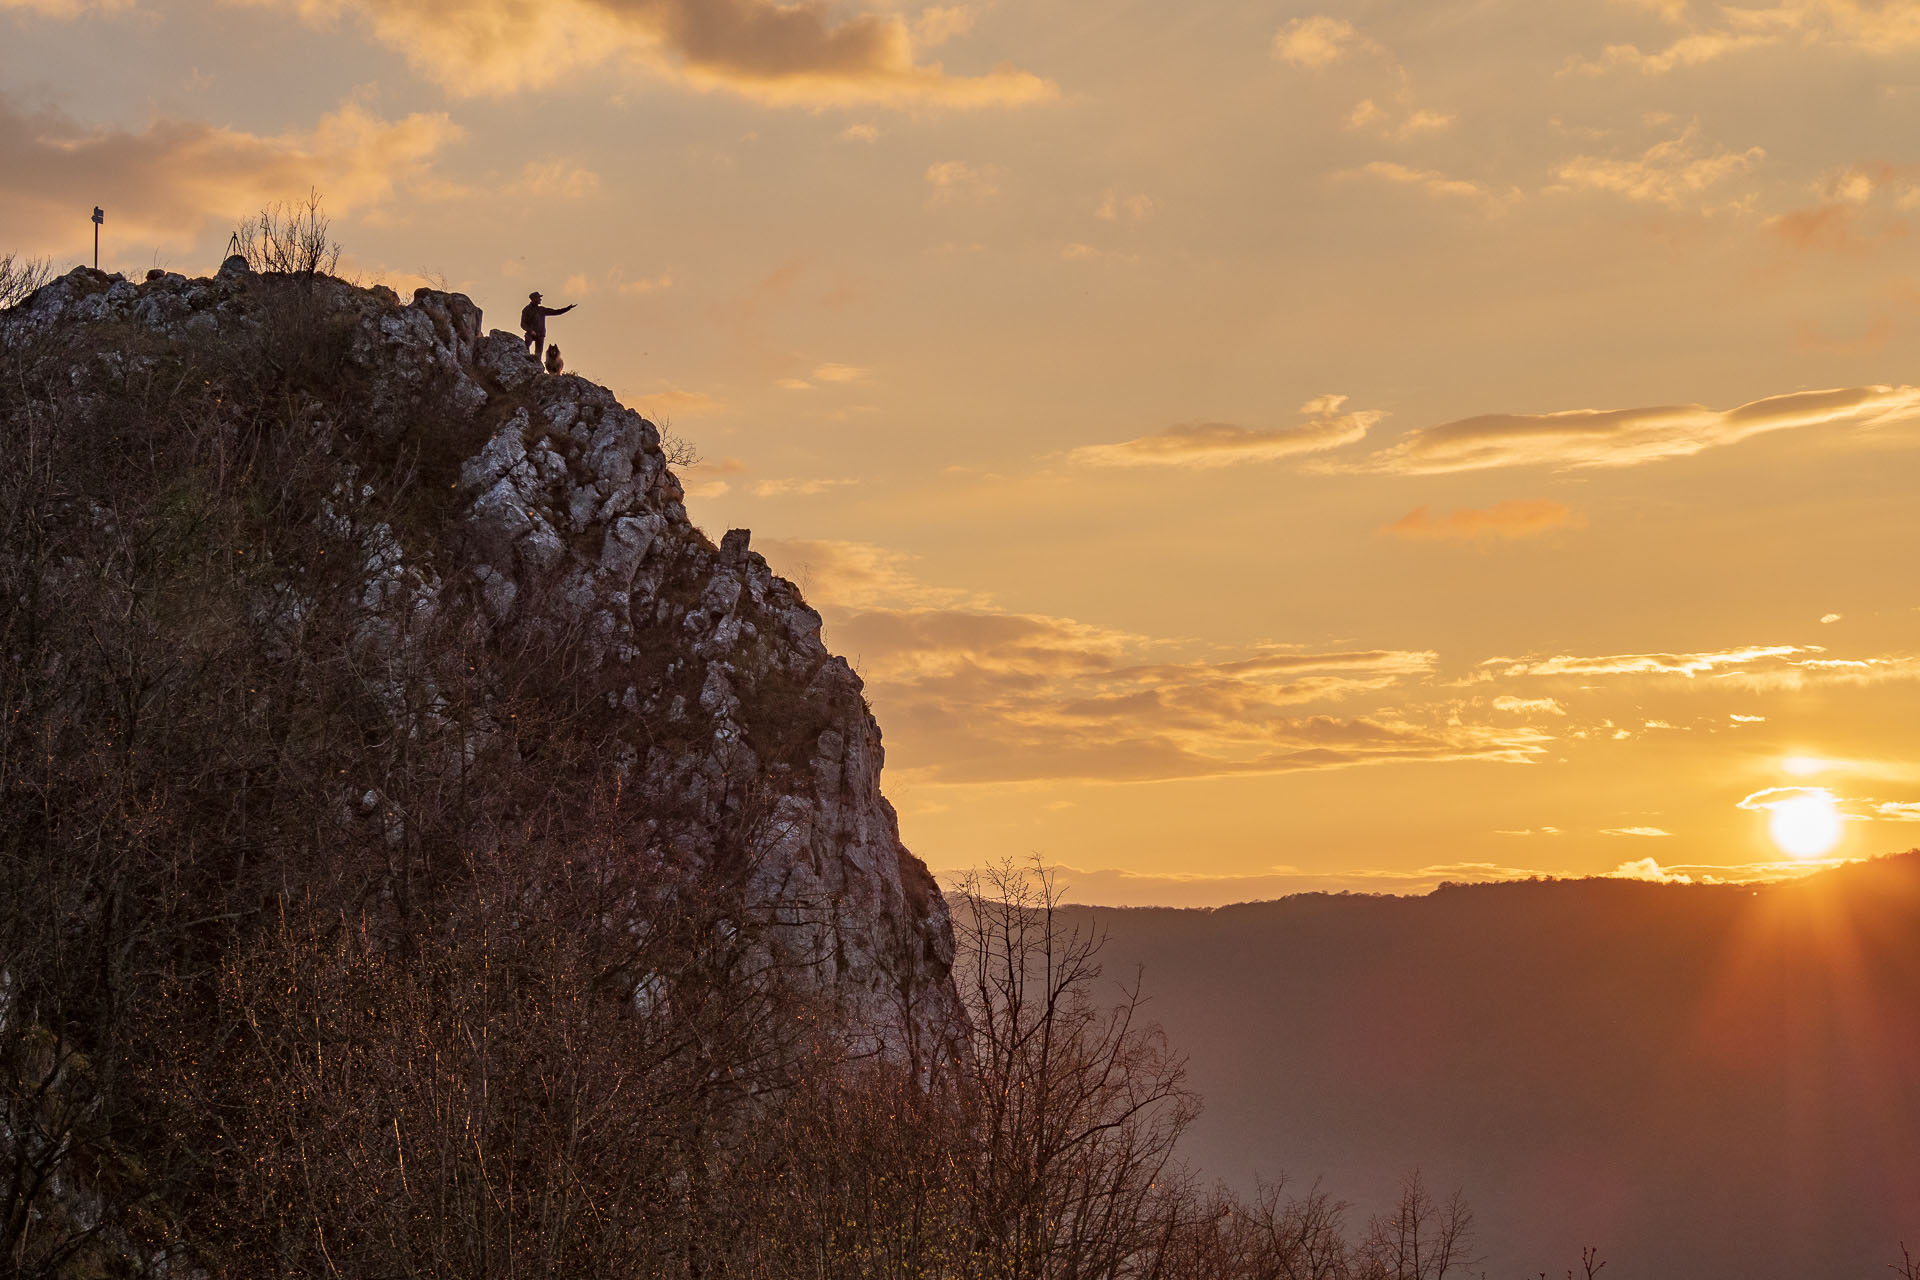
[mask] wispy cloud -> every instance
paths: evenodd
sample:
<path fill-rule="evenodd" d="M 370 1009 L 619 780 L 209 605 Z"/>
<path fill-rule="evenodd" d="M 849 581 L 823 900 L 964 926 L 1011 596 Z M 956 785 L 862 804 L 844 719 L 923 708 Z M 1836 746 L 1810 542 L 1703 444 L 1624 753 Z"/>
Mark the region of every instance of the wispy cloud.
<path fill-rule="evenodd" d="M 1294 427 L 1260 428 L 1213 422 L 1181 424 L 1151 435 L 1117 443 L 1084 446 L 1071 451 L 1067 460 L 1080 465 L 1111 467 L 1163 466 L 1209 468 L 1268 461 L 1321 452 L 1359 441 L 1385 414 L 1370 410 L 1343 411 L 1347 396 L 1327 395 L 1309 401 L 1300 408 L 1307 421 Z"/>
<path fill-rule="evenodd" d="M 1454 123 L 1454 115 L 1426 109 L 1404 109 L 1394 110 L 1383 107 L 1370 97 L 1357 104 L 1348 115 L 1349 128 L 1370 130 L 1396 141 L 1405 141 L 1419 135 L 1446 129 Z"/>
<path fill-rule="evenodd" d="M 1664 868 L 1652 856 L 1622 863 L 1608 874 L 1609 878 L 1638 880 L 1668 884 L 1692 884 L 1696 881 L 1692 876 Z"/>
<path fill-rule="evenodd" d="M 1348 20 L 1324 14 L 1294 19 L 1278 31 L 1272 43 L 1272 55 L 1281 62 L 1317 72 L 1348 62 L 1357 53 L 1373 66 L 1376 79 L 1384 76 L 1389 85 L 1360 100 L 1350 111 L 1345 122 L 1349 128 L 1366 130 L 1399 143 L 1450 127 L 1455 121 L 1453 114 L 1415 105 L 1412 76 L 1390 50 L 1358 29 Z M 1381 169 L 1369 166 L 1359 172 L 1374 172 L 1389 179 L 1418 181 L 1435 194 L 1471 194 L 1490 197 L 1485 188 L 1383 162 Z"/>
<path fill-rule="evenodd" d="M 1807 427 L 1868 428 L 1920 418 L 1920 387 L 1878 385 L 1791 393 L 1761 399 L 1724 411 L 1693 404 L 1622 409 L 1573 409 L 1540 414 L 1486 414 L 1409 432 L 1399 443 L 1353 466 L 1358 470 L 1429 474 L 1514 466 L 1544 466 L 1560 469 L 1625 466 L 1688 456 L 1771 432 Z"/>
<path fill-rule="evenodd" d="M 1706 30 L 1688 33 L 1653 51 L 1644 51 L 1632 43 L 1608 44 L 1598 56 L 1573 58 L 1568 62 L 1567 70 L 1589 74 L 1598 74 L 1620 69 L 1632 70 L 1651 75 L 1663 74 L 1678 68 L 1699 66 L 1736 53 L 1777 43 L 1777 34 L 1753 30 Z"/>
<path fill-rule="evenodd" d="M 1316 15 L 1293 19 L 1277 32 L 1272 42 L 1272 55 L 1281 62 L 1317 70 L 1343 61 L 1353 53 L 1361 52 L 1380 57 L 1391 57 L 1381 45 L 1361 33 L 1347 20 L 1326 15 Z"/>
<path fill-rule="evenodd" d="M 1552 737 L 1536 726 L 1479 715 L 1456 698 L 1425 699 L 1437 658 L 1429 651 L 1271 647 L 1232 656 L 1161 660 L 1171 642 L 1063 617 L 1006 611 L 977 594 L 928 587 L 914 578 L 911 556 L 861 543 L 773 540 L 761 548 L 777 570 L 791 575 L 826 616 L 833 647 L 850 655 L 881 706 L 901 764 L 923 781 L 955 784 L 1063 779 L 1110 782 L 1266 774 L 1382 763 L 1470 760 L 1524 763 L 1543 753 Z"/>
<path fill-rule="evenodd" d="M 590 67 L 614 63 L 643 68 L 699 88 L 718 88 L 770 103 L 809 106 L 844 103 L 962 107 L 1016 106 L 1056 96 L 1051 81 L 1008 67 L 970 76 L 949 74 L 941 64 L 918 61 L 917 51 L 961 32 L 972 18 L 964 6 L 938 10 L 917 30 L 894 12 L 839 16 L 825 5 L 780 3 L 776 0 L 497 0 L 246 0 L 257 5 L 293 9 L 310 22 L 330 23 L 345 11 L 366 25 L 378 41 L 400 53 L 414 70 L 458 96 L 503 96 L 545 88 Z"/>
<path fill-rule="evenodd" d="M 1615 156 L 1577 155 L 1557 165 L 1555 175 L 1564 189 L 1603 191 L 1635 201 L 1662 205 L 1669 208 L 1708 211 L 1715 207 L 1707 197 L 1708 191 L 1729 179 L 1749 172 L 1767 157 L 1764 149 L 1755 145 L 1738 152 L 1702 138 L 1696 122 L 1674 137 L 1657 142 L 1637 155 Z"/>
<path fill-rule="evenodd" d="M 1719 3 L 1699 7 L 1711 16 L 1705 23 L 1693 20 L 1694 7 L 1683 0 L 1656 0 L 1647 6 L 1684 31 L 1664 46 L 1649 52 L 1629 43 L 1608 45 L 1598 57 L 1572 59 L 1568 70 L 1596 74 L 1621 68 L 1653 76 L 1702 65 L 1751 50 L 1792 44 L 1803 48 L 1831 45 L 1891 53 L 1920 46 L 1920 9 L 1902 0 L 1780 0 L 1760 6 Z"/>
<path fill-rule="evenodd" d="M 754 494 L 759 497 L 812 496 L 834 489 L 859 484 L 858 478 L 797 478 L 787 477 L 761 480 L 752 485 Z"/>
<path fill-rule="evenodd" d="M 1576 527 L 1582 523 L 1579 515 L 1563 504 L 1547 500 L 1508 500 L 1486 509 L 1460 509 L 1441 515 L 1432 514 L 1429 507 L 1422 506 L 1383 528 L 1381 532 L 1408 540 L 1453 540 L 1517 539 L 1540 535 L 1558 528 Z"/>
<path fill-rule="evenodd" d="M 932 206 L 960 203 L 983 203 L 998 195 L 1004 171 L 1000 166 L 992 164 L 977 164 L 956 160 L 930 164 L 923 175 L 928 189 L 927 203 Z"/>
<path fill-rule="evenodd" d="M 974 609 L 864 609 L 830 623 L 835 644 L 857 656 L 896 737 L 913 743 L 914 770 L 928 781 L 957 783 L 1060 779 L 1116 782 L 1263 774 L 1391 762 L 1482 760 L 1524 762 L 1544 751 L 1548 736 L 1532 726 L 1473 723 L 1452 705 L 1408 706 L 1403 699 L 1430 672 L 1433 654 L 1384 651 L 1271 653 L 1221 661 L 1140 662 L 1160 642 L 1066 619 Z M 1391 694 L 1392 706 L 1373 705 Z"/>
<path fill-rule="evenodd" d="M 1124 194 L 1113 188 L 1109 188 L 1103 194 L 1094 211 L 1096 217 L 1105 221 L 1144 221 L 1151 218 L 1155 211 L 1155 202 L 1149 197 L 1141 193 Z"/>
<path fill-rule="evenodd" d="M 524 169 L 520 177 L 506 189 L 512 194 L 547 199 L 581 199 L 597 192 L 601 181 L 598 173 L 581 165 L 562 159 L 530 162 Z"/>
<path fill-rule="evenodd" d="M 1139 255 L 1113 250 L 1108 250 L 1080 242 L 1070 242 L 1063 246 L 1061 252 L 1062 258 L 1069 261 L 1089 261 L 1110 264 L 1123 264 L 1138 263 Z"/>
<path fill-rule="evenodd" d="M 826 609 L 858 610 L 872 608 L 945 608 L 980 604 L 978 593 L 926 585 L 911 570 L 915 558 L 909 553 L 864 542 L 776 537 L 757 539 L 756 545 L 775 570 L 798 582 L 811 604 Z"/>
<path fill-rule="evenodd" d="M 1601 835 L 1643 838 L 1670 838 L 1672 833 L 1661 828 L 1650 826 L 1630 826 L 1626 827 L 1603 829 Z"/>
<path fill-rule="evenodd" d="M 615 284 L 618 292 L 623 295 L 633 296 L 649 294 L 670 289 L 673 285 L 673 278 L 671 272 L 663 272 L 656 276 L 632 280 L 619 279 L 616 275 Z"/>
<path fill-rule="evenodd" d="M 1816 648 L 1785 646 L 1756 646 L 1708 652 L 1611 655 L 1582 657 L 1561 655 L 1545 659 L 1488 658 L 1480 664 L 1483 668 L 1495 668 L 1504 676 L 1678 675 L 1689 678 L 1798 654 L 1821 652 Z"/>
<path fill-rule="evenodd" d="M 720 412 L 725 406 L 725 402 L 712 394 L 668 384 L 665 388 L 637 393 L 635 405 L 649 413 L 665 417 L 677 412 L 702 413 Z"/>
<path fill-rule="evenodd" d="M 1523 197 L 1517 188 L 1498 190 L 1483 182 L 1389 161 L 1373 161 L 1356 168 L 1342 171 L 1333 176 L 1340 179 L 1371 178 L 1417 189 L 1437 198 L 1468 200 L 1482 205 L 1488 212 L 1499 213 Z"/>
<path fill-rule="evenodd" d="M 810 390 L 821 384 L 847 385 L 869 382 L 873 372 L 865 367 L 830 362 L 817 365 L 807 377 L 782 377 L 775 380 L 776 385 L 784 389 L 797 391 Z"/>
<path fill-rule="evenodd" d="M 1519 714 L 1548 714 L 1556 716 L 1563 716 L 1567 714 L 1563 706 L 1554 698 L 1526 698 L 1509 695 L 1494 697 L 1493 706 L 1500 711 Z"/>
<path fill-rule="evenodd" d="M 731 491 L 732 480 L 746 473 L 748 467 L 740 458 L 725 457 L 715 460 L 703 460 L 681 469 L 680 475 L 687 494 L 695 498 L 712 498 L 721 496 Z"/>

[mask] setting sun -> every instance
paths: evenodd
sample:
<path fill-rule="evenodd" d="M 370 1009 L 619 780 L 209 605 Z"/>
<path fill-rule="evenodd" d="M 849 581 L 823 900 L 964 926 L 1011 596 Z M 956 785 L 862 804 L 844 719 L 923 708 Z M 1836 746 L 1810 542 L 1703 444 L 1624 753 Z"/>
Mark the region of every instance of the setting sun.
<path fill-rule="evenodd" d="M 1841 817 L 1831 797 L 1822 791 L 1809 791 L 1778 802 L 1772 806 L 1769 825 L 1772 838 L 1782 851 L 1795 858 L 1810 859 L 1826 854 L 1838 843 L 1841 833 Z"/>

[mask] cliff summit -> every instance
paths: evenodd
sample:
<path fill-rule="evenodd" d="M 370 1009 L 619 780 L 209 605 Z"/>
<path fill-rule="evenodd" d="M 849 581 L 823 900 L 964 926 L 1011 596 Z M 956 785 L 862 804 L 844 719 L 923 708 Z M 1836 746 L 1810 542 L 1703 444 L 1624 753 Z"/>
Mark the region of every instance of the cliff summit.
<path fill-rule="evenodd" d="M 324 276 L 254 274 L 236 257 L 209 279 L 153 271 L 143 283 L 79 267 L 0 316 L 8 465 L 0 562 L 12 820 L 55 840 L 110 788 L 148 796 L 157 827 L 179 822 L 196 875 L 243 876 L 269 845 L 302 870 L 374 852 L 382 870 L 366 891 L 404 912 L 458 861 L 539 841 L 573 847 L 575 857 L 655 866 L 676 894 L 718 885 L 763 923 L 750 950 L 832 1011 L 870 1052 L 923 1065 L 953 1030 L 952 931 L 939 887 L 900 841 L 894 812 L 880 792 L 881 740 L 856 674 L 821 643 L 820 618 L 735 529 L 716 546 L 691 524 L 654 424 L 584 377 L 544 375 L 518 335 L 483 329 L 481 310 L 464 295 L 420 289 L 410 301 Z M 34 777 L 23 761 L 36 752 L 61 776 Z"/>

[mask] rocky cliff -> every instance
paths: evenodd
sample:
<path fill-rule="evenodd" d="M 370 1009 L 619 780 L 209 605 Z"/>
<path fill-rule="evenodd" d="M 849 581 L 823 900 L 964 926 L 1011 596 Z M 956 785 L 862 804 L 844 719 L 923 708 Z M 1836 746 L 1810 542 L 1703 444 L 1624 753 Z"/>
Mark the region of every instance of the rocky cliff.
<path fill-rule="evenodd" d="M 894 812 L 880 790 L 882 743 L 856 674 L 822 645 L 820 618 L 735 529 L 714 545 L 689 519 L 655 426 L 586 378 L 541 373 L 515 334 L 484 330 L 481 310 L 463 295 L 420 289 L 411 301 L 328 278 L 258 276 L 234 258 L 210 279 L 154 271 L 142 282 L 76 268 L 0 318 L 10 388 L 0 403 L 10 447 L 52 455 L 9 494 L 8 700 L 70 751 L 117 739 L 157 756 L 188 732 L 265 743 L 246 757 L 200 765 L 196 785 L 225 791 L 219 824 L 234 824 L 232 794 L 296 775 L 325 811 L 308 826 L 254 815 L 245 841 L 350 842 L 393 850 L 380 895 L 403 902 L 424 863 L 510 842 L 536 821 L 579 840 L 583 856 L 657 863 L 692 888 L 719 877 L 765 920 L 768 953 L 884 1056 L 924 1063 L 953 1025 L 952 932 L 939 887 L 900 841 Z M 30 636 L 71 592 L 106 601 L 83 625 L 102 652 L 133 654 L 167 626 L 179 637 L 162 660 L 128 659 L 113 670 Z M 357 744 L 308 749 L 310 714 L 273 703 L 266 681 L 317 689 L 349 711 Z M 116 473 L 191 436 L 205 456 L 157 481 L 131 510 Z M 472 784 L 482 766 L 567 797 L 575 812 L 539 812 L 518 783 Z M 255 661 L 263 674 L 243 692 L 208 682 L 200 666 Z M 226 467 L 248 469 L 230 511 L 207 493 Z M 132 721 L 155 704 L 167 707 L 164 730 Z M 199 427 L 232 418 L 219 442 Z"/>

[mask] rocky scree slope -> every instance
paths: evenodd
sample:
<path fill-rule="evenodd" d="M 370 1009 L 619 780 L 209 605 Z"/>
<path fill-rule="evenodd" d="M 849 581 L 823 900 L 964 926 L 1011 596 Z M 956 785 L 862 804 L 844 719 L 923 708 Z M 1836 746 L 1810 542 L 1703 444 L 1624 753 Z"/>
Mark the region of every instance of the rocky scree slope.
<path fill-rule="evenodd" d="M 923 1066 L 949 1042 L 956 1014 L 949 912 L 927 868 L 900 843 L 895 813 L 880 791 L 881 740 L 855 672 L 822 645 L 820 616 L 733 530 L 716 546 L 691 524 L 653 424 L 583 377 L 541 373 L 516 334 L 483 331 L 481 310 L 463 295 L 420 289 L 411 301 L 330 278 L 257 275 L 233 258 L 211 279 L 154 271 L 142 283 L 80 267 L 0 317 L 1 413 L 16 463 L 6 548 L 9 702 L 39 703 L 40 733 L 159 752 L 184 733 L 247 739 L 246 726 L 274 714 L 266 684 L 324 683 L 351 714 L 360 740 L 343 753 L 304 749 L 299 715 L 273 730 L 272 756 L 205 764 L 199 784 L 235 791 L 300 772 L 326 803 L 316 829 L 251 817 L 266 841 L 352 841 L 389 850 L 383 898 L 419 893 L 433 859 L 505 840 L 535 820 L 521 791 L 466 785 L 490 761 L 494 777 L 544 776 L 614 822 L 580 834 L 598 857 L 651 860 L 693 891 L 721 879 L 767 922 L 765 949 L 874 1052 Z M 192 709 L 192 653 L 149 665 L 116 702 L 117 677 L 86 693 L 82 657 L 28 637 L 70 592 L 109 602 L 95 614 L 126 619 L 92 648 L 134 653 L 143 636 L 195 612 L 185 646 L 257 660 L 263 673 L 238 704 Z M 115 471 L 176 446 L 225 414 L 228 441 L 128 512 Z M 224 467 L 250 467 L 240 505 L 222 516 L 202 479 Z M 156 698 L 171 707 L 166 727 L 132 722 Z M 145 532 L 136 547 L 121 546 L 135 517 Z"/>

